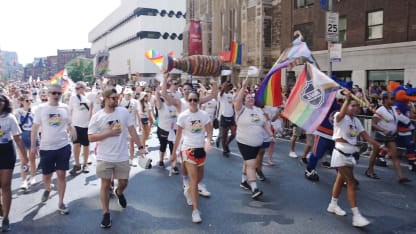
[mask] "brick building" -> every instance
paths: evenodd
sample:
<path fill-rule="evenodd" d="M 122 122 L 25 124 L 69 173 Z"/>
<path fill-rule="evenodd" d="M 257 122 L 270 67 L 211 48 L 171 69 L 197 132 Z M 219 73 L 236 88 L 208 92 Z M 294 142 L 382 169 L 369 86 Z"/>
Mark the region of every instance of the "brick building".
<path fill-rule="evenodd" d="M 280 54 L 280 32 L 281 0 L 187 0 L 187 24 L 192 19 L 201 21 L 203 48 L 203 54 L 216 56 L 220 52 L 230 50 L 232 39 L 243 44 L 242 61 L 241 66 L 229 63 L 225 63 L 225 67 L 230 67 L 233 71 L 232 79 L 235 83 L 247 75 L 247 70 L 249 66 L 256 66 L 260 71 L 258 79 L 264 78 L 267 73 Z M 188 46 L 189 48 L 187 33 L 184 33 L 184 54 L 186 57 Z"/>
<path fill-rule="evenodd" d="M 339 33 L 342 46 L 342 61 L 338 63 L 333 63 L 333 74 L 344 80 L 351 80 L 362 87 L 367 87 L 373 83 L 386 83 L 389 79 L 405 83 L 409 82 L 416 84 L 416 61 L 416 1 L 412 0 L 333 0 L 333 10 L 339 13 Z M 325 37 L 325 11 L 321 7 L 318 0 L 281 0 L 281 7 L 286 10 L 281 12 L 281 41 L 282 48 L 286 48 L 293 39 L 293 31 L 300 29 L 312 51 L 323 71 L 328 71 L 328 47 Z M 285 81 L 290 84 L 295 82 L 290 79 Z M 301 73 L 299 69 L 295 69 L 297 75 Z"/>
<path fill-rule="evenodd" d="M 89 48 L 85 48 L 83 49 L 77 49 L 61 50 L 57 50 L 57 70 L 59 71 L 65 68 L 65 65 L 70 61 L 75 58 L 79 56 L 82 56 L 88 58 L 92 58 Z"/>
<path fill-rule="evenodd" d="M 59 72 L 58 67 L 58 65 L 57 56 L 47 56 L 46 61 L 47 77 L 50 78 L 54 75 Z"/>

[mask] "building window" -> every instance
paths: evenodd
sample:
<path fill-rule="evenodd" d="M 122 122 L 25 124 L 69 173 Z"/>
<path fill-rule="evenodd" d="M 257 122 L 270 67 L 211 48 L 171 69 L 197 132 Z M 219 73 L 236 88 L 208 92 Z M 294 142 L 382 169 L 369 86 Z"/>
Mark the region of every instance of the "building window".
<path fill-rule="evenodd" d="M 160 13 L 160 17 L 161 16 L 163 17 L 167 15 L 167 11 L 166 10 L 162 10 Z"/>
<path fill-rule="evenodd" d="M 139 39 L 146 39 L 144 38 L 153 39 L 159 39 L 161 35 L 161 33 L 159 32 L 146 31 L 142 31 L 138 33 L 137 32 L 137 37 L 139 37 Z"/>
<path fill-rule="evenodd" d="M 138 16 L 146 15 L 149 16 L 156 16 L 158 14 L 158 10 L 157 9 L 145 8 L 137 8 L 134 12 L 135 15 Z"/>
<path fill-rule="evenodd" d="M 383 37 L 383 10 L 378 10 L 380 11 L 376 11 L 367 13 L 367 39 L 369 40 L 378 39 L 382 39 Z"/>
<path fill-rule="evenodd" d="M 344 82 L 347 82 L 352 80 L 352 71 L 332 71 L 332 75 L 336 77 L 336 79 Z"/>
<path fill-rule="evenodd" d="M 367 84 L 368 88 L 371 84 L 378 85 L 382 85 L 387 86 L 389 82 L 390 81 L 394 81 L 398 82 L 401 84 L 405 83 L 404 82 L 404 70 L 370 70 L 372 71 L 367 71 Z"/>
<path fill-rule="evenodd" d="M 303 36 L 304 40 L 307 44 L 310 49 L 313 45 L 313 24 L 311 23 L 304 23 L 306 24 L 302 24 L 296 25 L 294 27 L 294 31 L 299 30 Z"/>
<path fill-rule="evenodd" d="M 173 17 L 175 14 L 175 12 L 171 10 L 168 14 L 168 17 Z"/>
<path fill-rule="evenodd" d="M 339 23 L 338 27 L 339 29 L 339 42 L 342 43 L 347 40 L 347 33 L 346 35 L 347 27 L 347 19 L 344 15 L 344 17 L 340 17 L 339 19 Z"/>
<path fill-rule="evenodd" d="M 169 36 L 170 35 L 166 32 L 165 32 L 162 37 L 164 38 L 162 39 L 167 39 Z"/>
<path fill-rule="evenodd" d="M 296 0 L 294 1 L 295 3 L 295 9 L 303 8 L 311 6 L 314 4 L 314 0 Z"/>

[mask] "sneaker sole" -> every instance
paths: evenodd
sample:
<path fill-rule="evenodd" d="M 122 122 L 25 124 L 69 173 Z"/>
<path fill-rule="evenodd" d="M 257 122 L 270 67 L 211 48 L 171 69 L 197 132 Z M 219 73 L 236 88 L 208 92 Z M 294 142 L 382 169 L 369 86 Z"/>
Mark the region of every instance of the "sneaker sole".
<path fill-rule="evenodd" d="M 264 193 L 260 191 L 252 195 L 252 199 L 256 199 L 260 197 L 260 196 Z"/>
<path fill-rule="evenodd" d="M 358 225 L 354 223 L 352 225 L 355 227 L 364 227 L 369 225 L 371 223 L 369 222 L 367 223 L 362 225 Z"/>
<path fill-rule="evenodd" d="M 345 214 L 339 214 L 334 211 L 329 211 L 331 210 L 327 209 L 327 212 L 338 216 L 346 216 L 346 212 Z"/>
<path fill-rule="evenodd" d="M 240 184 L 241 185 L 239 186 L 245 190 L 251 190 L 251 188 L 246 187 Z"/>
<path fill-rule="evenodd" d="M 202 220 L 193 221 L 195 220 L 191 221 L 196 224 L 198 224 L 202 222 Z"/>
<path fill-rule="evenodd" d="M 112 224 L 110 221 L 110 224 L 106 226 L 107 225 L 100 224 L 100 227 L 104 229 L 106 229 L 111 228 Z"/>
<path fill-rule="evenodd" d="M 199 195 L 200 195 L 204 197 L 210 197 L 211 194 L 207 194 L 203 193 L 200 191 L 198 191 Z"/>
<path fill-rule="evenodd" d="M 67 212 L 59 210 L 59 213 L 62 215 L 68 215 L 69 213 L 70 212 L 66 211 Z"/>

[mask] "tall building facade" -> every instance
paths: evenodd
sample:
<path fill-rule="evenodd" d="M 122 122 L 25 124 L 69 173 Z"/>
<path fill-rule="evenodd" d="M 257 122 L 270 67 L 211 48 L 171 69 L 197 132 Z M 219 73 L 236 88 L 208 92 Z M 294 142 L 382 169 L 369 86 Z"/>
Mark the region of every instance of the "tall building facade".
<path fill-rule="evenodd" d="M 51 78 L 53 76 L 59 72 L 61 70 L 58 70 L 58 56 L 47 56 L 46 61 L 47 77 Z"/>
<path fill-rule="evenodd" d="M 3 51 L 1 52 L 2 62 L 1 68 L 3 72 L 3 77 L 7 79 L 21 79 L 23 75 L 23 67 L 18 61 L 18 56 L 16 52 L 10 51 Z"/>
<path fill-rule="evenodd" d="M 362 87 L 367 87 L 372 84 L 385 84 L 390 80 L 406 83 L 410 82 L 416 85 L 416 27 L 416 1 L 412 0 L 333 0 L 333 10 L 339 13 L 339 41 L 342 45 L 342 60 L 333 64 L 333 74 L 342 80 L 351 80 Z M 293 39 L 294 30 L 300 30 L 313 53 L 322 71 L 328 71 L 329 64 L 328 59 L 327 43 L 325 39 L 326 25 L 325 11 L 321 7 L 318 0 L 282 0 L 282 8 L 281 27 L 281 43 L 283 48 L 287 47 Z M 294 79 L 285 80 L 289 84 L 294 84 Z M 295 69 L 296 75 L 300 74 L 299 69 Z"/>
<path fill-rule="evenodd" d="M 230 50 L 232 40 L 242 44 L 242 65 L 232 64 L 228 62 L 224 64 L 225 67 L 233 70 L 232 79 L 236 83 L 247 75 L 248 67 L 253 66 L 257 67 L 260 71 L 259 76 L 254 78 L 258 81 L 264 77 L 280 54 L 280 28 L 281 6 L 281 0 L 188 0 L 187 4 L 188 18 L 188 24 L 191 19 L 200 21 L 202 29 L 203 49 L 204 54 L 216 56 L 221 52 Z M 189 46 L 189 40 L 184 40 L 184 52 Z"/>
<path fill-rule="evenodd" d="M 186 0 L 160 0 L 156 1 L 152 0 L 122 0 L 120 6 L 93 29 L 89 34 L 89 42 L 92 43 L 91 52 L 95 57 L 93 66 L 97 66 L 97 61 L 104 53 L 108 55 L 108 70 L 107 75 L 127 79 L 130 74 L 135 74 L 139 73 L 140 77 L 152 77 L 161 70 L 154 64 L 145 58 L 145 52 L 152 49 L 157 50 L 163 55 L 173 51 L 175 57 L 183 57 L 182 48 L 183 32 L 185 28 L 186 6 Z"/>
<path fill-rule="evenodd" d="M 85 48 L 83 49 L 75 49 L 61 50 L 57 50 L 57 70 L 59 71 L 64 69 L 66 64 L 73 59 L 80 56 L 87 58 L 92 58 L 90 48 Z"/>
<path fill-rule="evenodd" d="M 38 58 L 34 58 L 34 60 L 32 63 L 28 64 L 24 67 L 24 80 L 28 80 L 30 77 L 31 76 L 33 80 L 37 79 L 44 80 L 49 79 L 47 69 L 47 58 L 45 57 L 40 57 Z"/>

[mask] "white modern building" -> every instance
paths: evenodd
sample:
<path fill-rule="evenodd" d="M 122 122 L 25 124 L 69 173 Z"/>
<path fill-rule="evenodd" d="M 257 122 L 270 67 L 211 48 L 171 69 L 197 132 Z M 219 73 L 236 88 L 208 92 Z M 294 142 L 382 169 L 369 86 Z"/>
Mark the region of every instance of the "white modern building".
<path fill-rule="evenodd" d="M 152 49 L 157 50 L 163 55 L 173 51 L 175 57 L 182 57 L 183 33 L 186 23 L 186 0 L 122 0 L 120 6 L 89 33 L 88 39 L 91 44 L 91 54 L 95 56 L 94 65 L 96 66 L 98 57 L 108 54 L 108 75 L 127 78 L 129 74 L 133 74 L 140 73 L 140 77 L 149 77 L 159 72 L 159 68 L 145 57 L 145 51 Z"/>

